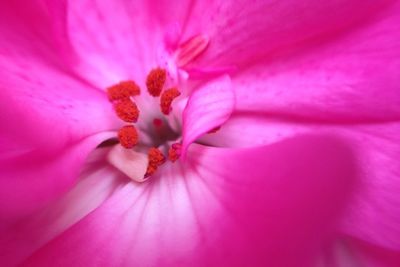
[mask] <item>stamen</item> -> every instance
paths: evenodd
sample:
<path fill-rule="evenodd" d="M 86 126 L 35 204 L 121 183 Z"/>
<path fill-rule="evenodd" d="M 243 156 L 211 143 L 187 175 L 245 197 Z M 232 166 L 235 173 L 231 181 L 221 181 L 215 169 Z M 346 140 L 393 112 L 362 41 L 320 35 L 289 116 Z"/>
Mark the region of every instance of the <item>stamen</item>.
<path fill-rule="evenodd" d="M 165 83 L 166 79 L 166 70 L 160 68 L 156 68 L 156 69 L 151 70 L 147 77 L 146 81 L 146 85 L 149 93 L 153 96 L 156 97 L 160 95 Z"/>
<path fill-rule="evenodd" d="M 209 39 L 207 36 L 199 34 L 191 38 L 187 41 L 180 45 L 176 52 L 177 66 L 179 67 L 183 67 L 185 66 L 195 59 L 205 51 L 209 43 Z"/>
<path fill-rule="evenodd" d="M 174 162 L 179 159 L 180 155 L 181 155 L 181 151 L 182 145 L 179 143 L 174 143 L 169 149 L 168 155 L 168 159 L 173 162 Z"/>
<path fill-rule="evenodd" d="M 172 101 L 176 98 L 181 95 L 181 94 L 178 89 L 174 88 L 172 88 L 163 92 L 163 93 L 161 96 L 160 102 L 161 110 L 165 115 L 168 115 L 172 109 L 171 107 Z"/>
<path fill-rule="evenodd" d="M 137 122 L 139 115 L 139 110 L 136 104 L 129 98 L 126 98 L 121 100 L 114 103 L 114 108 L 119 118 L 126 122 Z"/>
<path fill-rule="evenodd" d="M 138 135 L 137 131 L 135 127 L 131 125 L 129 125 L 121 128 L 118 133 L 118 138 L 122 146 L 127 149 L 132 148 L 138 143 Z"/>
<path fill-rule="evenodd" d="M 148 155 L 148 159 L 149 161 L 145 177 L 147 177 L 154 174 L 158 167 L 164 163 L 165 161 L 165 157 L 162 153 L 158 148 L 153 147 L 149 149 Z"/>
<path fill-rule="evenodd" d="M 128 98 L 132 96 L 140 95 L 140 89 L 138 85 L 133 81 L 123 81 L 108 88 L 107 89 L 107 94 L 110 101 L 114 101 L 123 99 Z"/>

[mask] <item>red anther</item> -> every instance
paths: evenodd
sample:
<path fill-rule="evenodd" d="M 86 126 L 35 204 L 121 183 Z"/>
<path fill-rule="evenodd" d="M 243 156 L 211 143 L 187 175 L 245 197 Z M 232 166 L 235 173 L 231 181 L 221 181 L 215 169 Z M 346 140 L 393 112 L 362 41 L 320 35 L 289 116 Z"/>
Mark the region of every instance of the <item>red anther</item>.
<path fill-rule="evenodd" d="M 221 128 L 221 126 L 217 126 L 219 127 L 216 127 L 207 132 L 209 134 L 210 134 L 218 132 Z"/>
<path fill-rule="evenodd" d="M 181 94 L 178 89 L 174 88 L 171 88 L 167 90 L 162 93 L 160 101 L 161 111 L 166 115 L 168 115 L 170 113 L 171 109 L 171 105 L 173 100 L 177 97 L 181 95 Z"/>
<path fill-rule="evenodd" d="M 150 176 L 150 175 L 154 174 L 158 167 L 164 163 L 165 161 L 165 157 L 162 153 L 158 148 L 153 147 L 149 149 L 148 155 L 148 159 L 149 161 L 147 169 L 145 176 L 146 177 Z"/>
<path fill-rule="evenodd" d="M 163 125 L 163 121 L 161 119 L 157 118 L 156 117 L 153 121 L 153 125 L 157 128 L 159 128 Z"/>
<path fill-rule="evenodd" d="M 108 88 L 107 89 L 107 94 L 110 101 L 114 101 L 123 99 L 128 98 L 131 96 L 135 96 L 140 94 L 140 89 L 138 85 L 133 81 L 123 81 Z"/>
<path fill-rule="evenodd" d="M 121 100 L 114 103 L 114 108 L 116 112 L 116 113 L 120 119 L 126 122 L 137 122 L 140 113 L 138 108 L 136 104 L 129 98 L 126 98 Z"/>
<path fill-rule="evenodd" d="M 129 125 L 121 128 L 118 133 L 118 138 L 121 144 L 124 148 L 129 148 L 127 149 L 134 147 L 138 142 L 138 135 L 137 131 L 134 126 L 130 125 Z"/>
<path fill-rule="evenodd" d="M 166 79 L 166 69 L 157 68 L 152 70 L 151 70 L 147 77 L 146 82 L 146 84 L 148 91 L 152 96 L 156 97 L 160 95 L 165 83 Z"/>
<path fill-rule="evenodd" d="M 179 46 L 179 47 L 176 52 L 177 63 L 178 67 L 183 67 L 185 66 L 194 60 L 205 51 L 209 43 L 209 38 L 204 35 L 201 34 L 194 36 Z"/>
<path fill-rule="evenodd" d="M 169 149 L 168 155 L 168 159 L 173 162 L 174 162 L 179 159 L 180 155 L 181 155 L 181 151 L 182 145 L 179 143 L 174 143 Z"/>

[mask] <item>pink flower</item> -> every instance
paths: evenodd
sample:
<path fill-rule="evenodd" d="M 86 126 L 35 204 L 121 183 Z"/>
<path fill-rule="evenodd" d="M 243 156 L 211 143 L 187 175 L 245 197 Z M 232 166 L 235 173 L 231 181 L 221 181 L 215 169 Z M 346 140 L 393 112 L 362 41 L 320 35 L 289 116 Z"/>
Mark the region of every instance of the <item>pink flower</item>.
<path fill-rule="evenodd" d="M 3 266 L 191 266 L 374 266 L 398 266 L 400 243 L 399 179 L 400 59 L 400 5 L 398 1 L 303 0 L 269 1 L 82 1 L 18 0 L 0 2 L 0 92 L 1 96 L 0 183 L 0 260 Z M 119 100 L 109 101 L 105 89 L 127 79 L 140 85 L 141 93 L 130 98 L 138 106 L 139 118 L 130 101 L 118 109 Z M 180 96 L 155 98 L 146 93 L 146 76 L 157 67 L 167 71 L 164 91 L 171 87 L 179 89 Z M 162 164 L 142 184 L 130 179 L 142 181 L 151 161 L 146 154 L 153 145 L 165 153 L 174 147 L 172 159 Z M 119 129 L 127 125 L 138 130 L 138 140 L 132 132 L 118 135 L 121 143 L 135 148 L 128 150 L 116 143 Z M 115 114 L 131 111 L 123 116 L 128 122 L 122 122 Z"/>

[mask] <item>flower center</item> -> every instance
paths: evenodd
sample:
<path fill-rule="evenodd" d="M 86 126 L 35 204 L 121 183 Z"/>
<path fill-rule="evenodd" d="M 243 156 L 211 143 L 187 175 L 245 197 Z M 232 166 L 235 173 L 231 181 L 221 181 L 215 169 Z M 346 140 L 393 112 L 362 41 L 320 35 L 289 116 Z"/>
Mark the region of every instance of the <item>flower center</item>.
<path fill-rule="evenodd" d="M 114 107 L 115 112 L 119 119 L 126 123 L 118 132 L 117 138 L 120 144 L 123 148 L 128 150 L 132 149 L 147 154 L 148 163 L 147 170 L 144 176 L 147 177 L 153 175 L 156 171 L 158 167 L 165 163 L 167 159 L 172 162 L 179 160 L 181 145 L 179 140 L 180 134 L 173 130 L 165 116 L 168 116 L 172 110 L 172 105 L 174 100 L 181 95 L 180 91 L 175 87 L 165 89 L 167 74 L 166 70 L 161 68 L 155 68 L 148 73 L 146 80 L 146 84 L 147 90 L 150 96 L 159 100 L 160 116 L 155 118 L 151 122 L 146 121 L 144 128 L 136 125 L 140 115 L 140 111 L 137 102 L 141 93 L 140 87 L 133 81 L 124 81 L 107 88 L 107 94 Z"/>
<path fill-rule="evenodd" d="M 119 130 L 116 138 L 103 143 L 103 146 L 119 144 L 113 147 L 108 154 L 108 161 L 114 166 L 133 180 L 140 182 L 144 181 L 148 177 L 156 173 L 157 169 L 167 161 L 174 162 L 184 157 L 187 146 L 199 137 L 198 133 L 188 133 L 185 125 L 179 124 L 186 113 L 179 112 L 184 108 L 180 105 L 186 101 L 176 101 L 179 97 L 183 98 L 178 86 L 187 81 L 189 77 L 209 79 L 222 74 L 220 69 L 197 69 L 191 63 L 205 51 L 209 44 L 209 38 L 202 34 L 196 35 L 179 44 L 180 36 L 172 34 L 168 42 L 160 47 L 162 52 L 157 58 L 158 66 L 163 66 L 152 69 L 148 74 L 145 80 L 146 91 L 142 92 L 140 87 L 132 80 L 120 82 L 107 88 L 107 95 L 114 108 L 115 113 L 124 124 Z M 224 122 L 226 108 L 220 113 L 219 106 L 212 115 L 207 117 L 203 112 L 198 116 L 204 116 L 208 119 L 215 117 L 214 125 L 215 121 Z M 217 85 L 209 85 L 216 90 L 222 92 Z M 230 104 L 232 98 L 229 92 L 226 96 Z M 218 126 L 207 133 L 213 133 L 219 130 Z M 185 93 L 183 100 L 191 101 Z M 185 129 L 185 135 L 181 136 L 181 128 Z M 154 108 L 153 102 L 158 102 L 158 107 Z M 200 124 L 204 124 L 205 120 L 200 120 Z M 213 93 L 206 90 L 208 95 Z M 175 103 L 176 110 L 172 110 Z M 196 116 L 191 119 L 197 120 Z M 211 98 L 205 96 L 206 100 Z M 187 111 L 187 105 L 184 110 Z M 193 140 L 189 140 L 194 136 Z"/>

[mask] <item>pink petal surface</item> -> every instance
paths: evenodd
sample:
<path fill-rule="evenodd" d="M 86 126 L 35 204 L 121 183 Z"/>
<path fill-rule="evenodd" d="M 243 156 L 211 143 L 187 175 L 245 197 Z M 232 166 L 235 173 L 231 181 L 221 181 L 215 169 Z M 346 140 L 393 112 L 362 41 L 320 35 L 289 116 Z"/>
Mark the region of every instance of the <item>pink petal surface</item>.
<path fill-rule="evenodd" d="M 320 258 L 315 267 L 388 267 L 398 267 L 400 264 L 400 252 L 381 247 L 352 238 L 337 236 L 337 240 L 326 246 Z"/>
<path fill-rule="evenodd" d="M 397 250 L 392 250 L 364 242 L 362 242 L 355 240 L 349 240 L 349 246 L 352 248 L 355 255 L 360 263 L 360 266 L 367 267 L 398 267 L 400 264 L 400 252 Z"/>
<path fill-rule="evenodd" d="M 237 109 L 244 112 L 255 111 L 279 119 L 294 118 L 317 121 L 341 123 L 400 120 L 400 53 L 398 48 L 400 44 L 400 35 L 399 31 L 400 19 L 400 7 L 399 2 L 379 14 L 345 34 L 339 35 L 332 39 L 314 42 L 313 46 L 300 52 L 276 59 L 272 62 L 253 67 L 233 78 L 233 83 L 237 96 Z"/>
<path fill-rule="evenodd" d="M 209 144 L 223 146 L 251 146 L 271 143 L 299 133 L 320 132 L 333 132 L 341 134 L 352 141 L 358 159 L 363 169 L 362 176 L 362 183 L 358 188 L 355 198 L 351 204 L 347 215 L 343 219 L 344 231 L 363 240 L 393 249 L 399 249 L 400 245 L 400 215 L 398 193 L 400 189 L 398 179 L 400 172 L 398 157 L 400 150 L 398 135 L 400 114 L 399 57 L 397 46 L 400 40 L 397 28 L 399 24 L 399 4 L 371 20 L 368 24 L 349 35 L 344 35 L 333 42 L 316 44 L 313 50 L 277 61 L 273 64 L 256 67 L 234 78 L 233 83 L 236 87 L 238 112 L 233 115 L 227 124 L 216 134 L 204 137 L 201 141 Z"/>
<path fill-rule="evenodd" d="M 109 138 L 110 134 L 105 133 L 89 137 L 64 149 L 45 154 L 38 150 L 32 150 L 9 157 L 0 158 L 0 171 L 1 175 L 0 184 L 0 217 L 2 221 L 14 220 L 14 217 L 19 218 L 30 213 L 43 206 L 51 200 L 64 193 L 73 186 L 79 174 L 88 154 L 100 143 L 105 139 Z"/>
<path fill-rule="evenodd" d="M 132 79 L 140 82 L 144 80 L 148 71 L 157 64 L 158 50 L 162 43 L 163 37 L 160 30 L 160 26 L 152 15 L 153 2 L 145 1 L 127 1 L 123 0 L 111 1 L 99 1 L 85 0 L 83 1 L 69 1 L 67 13 L 66 28 L 73 48 L 80 59 L 79 64 L 75 66 L 78 73 L 93 84 L 103 88 L 121 80 Z"/>
<path fill-rule="evenodd" d="M 255 61 L 268 54 L 290 50 L 297 47 L 299 43 L 310 38 L 337 31 L 352 25 L 384 7 L 390 0 L 381 1 L 371 0 L 361 2 L 356 0 L 350 1 L 339 0 L 324 2 L 314 0 L 300 1 L 257 1 L 250 5 L 245 1 L 194 1 L 180 1 L 174 2 L 161 0 L 132 2 L 123 0 L 103 2 L 87 0 L 68 2 L 67 14 L 62 25 L 57 27 L 59 35 L 70 38 L 71 45 L 80 59 L 79 64 L 75 65 L 76 71 L 96 85 L 103 87 L 122 79 L 131 78 L 141 80 L 150 68 L 161 63 L 158 61 L 166 56 L 164 49 L 168 49 L 175 46 L 174 42 L 182 42 L 198 34 L 203 34 L 210 37 L 210 47 L 197 65 L 207 69 L 212 66 L 229 68 L 233 65 L 242 65 Z M 51 8 L 59 11 L 61 21 L 64 14 L 59 9 Z"/>
<path fill-rule="evenodd" d="M 0 50 L 2 55 L 18 55 L 23 57 L 27 60 L 30 58 L 40 58 L 55 62 L 60 60 L 58 58 L 59 52 L 54 38 L 52 26 L 54 21 L 46 5 L 40 0 L 33 0 L 28 2 L 23 0 L 17 0 L 13 1 L 0 1 L 0 31 L 2 37 L 0 41 L 1 46 Z M 58 6 L 54 3 L 54 7 Z"/>
<path fill-rule="evenodd" d="M 78 59 L 76 54 L 72 46 L 69 32 L 68 31 L 66 22 L 68 19 L 68 6 L 71 1 L 65 0 L 44 0 L 43 5 L 47 10 L 49 15 L 51 30 L 51 34 L 48 35 L 52 37 L 53 44 L 56 45 L 58 54 L 63 63 L 68 65 L 73 66 L 78 63 Z"/>
<path fill-rule="evenodd" d="M 59 149 L 88 135 L 113 129 L 117 126 L 117 119 L 105 94 L 77 80 L 65 73 L 58 71 L 53 67 L 34 61 L 25 61 L 21 58 L 7 57 L 0 56 L 0 61 L 3 69 L 0 75 L 0 83 L 1 109 L 0 120 L 2 124 L 2 139 L 7 139 L 9 143 L 23 145 L 25 149 L 38 148 L 45 150 Z"/>
<path fill-rule="evenodd" d="M 231 79 L 227 76 L 223 76 L 202 86 L 193 92 L 190 96 L 186 106 L 183 112 L 183 123 L 182 144 L 183 156 L 186 152 L 188 146 L 198 138 L 213 129 L 220 126 L 228 120 L 234 108 L 235 102 L 235 96 L 231 86 Z"/>
<path fill-rule="evenodd" d="M 34 2 L 30 3 L 25 10 L 19 1 L 15 1 L 16 8 L 7 7 L 11 4 L 1 3 L 1 12 L 0 29 L 2 37 L 0 41 L 0 62 L 2 69 L 0 76 L 0 83 L 1 109 L 0 120 L 2 124 L 2 130 L 1 145 L 4 139 L 11 143 L 16 143 L 37 148 L 45 146 L 50 150 L 56 147 L 62 147 L 71 142 L 75 142 L 83 137 L 109 129 L 115 126 L 115 116 L 105 94 L 81 81 L 60 66 L 57 60 L 55 51 L 51 48 L 51 38 L 43 38 L 46 22 L 46 16 L 39 12 L 37 6 L 32 7 Z M 20 18 L 21 15 L 26 15 L 25 21 Z M 27 138 L 27 130 L 29 130 L 29 138 Z"/>
<path fill-rule="evenodd" d="M 355 172 L 350 151 L 338 140 L 326 137 L 302 136 L 268 146 L 251 149 L 218 149 L 192 145 L 186 166 L 166 165 L 161 169 L 162 175 L 142 184 L 128 183 L 100 207 L 70 229 L 41 249 L 25 262 L 25 266 L 232 266 L 307 266 L 307 261 L 320 241 L 329 233 L 330 225 L 336 218 L 347 198 L 355 178 Z"/>
<path fill-rule="evenodd" d="M 10 25 L 0 24 L 1 33 L 0 64 L 2 68 L 0 75 L 0 114 L 1 132 L 0 136 L 1 196 L 1 217 L 5 216 L 4 212 L 9 215 L 27 212 L 51 199 L 71 186 L 78 173 L 87 154 L 106 138 L 110 137 L 110 133 L 105 132 L 115 128 L 117 120 L 105 94 L 81 81 L 60 66 L 55 58 L 55 51 L 51 50 L 50 39 L 41 39 L 43 33 L 37 30 L 43 28 L 35 24 L 42 21 L 35 21 L 33 14 L 32 23 L 28 20 L 23 23 L 15 17 L 15 9 L 5 14 L 6 18 L 10 18 Z M 30 10 L 16 9 L 23 13 Z M 1 13 L 10 10 L 6 8 Z"/>
<path fill-rule="evenodd" d="M 348 124 L 343 125 L 314 123 L 301 120 L 279 120 L 272 118 L 258 116 L 241 116 L 233 115 L 229 121 L 216 133 L 212 135 L 207 135 L 200 139 L 200 142 L 212 145 L 234 147 L 244 147 L 270 144 L 295 135 L 307 133 L 334 133 L 342 136 L 351 142 L 351 146 L 363 171 L 360 173 L 361 181 L 357 188 L 353 199 L 349 204 L 348 210 L 342 221 L 341 231 L 371 243 L 392 249 L 400 249 L 400 216 L 398 192 L 400 192 L 400 185 L 398 177 L 400 176 L 400 164 L 398 158 L 400 151 L 400 139 L 397 134 L 400 130 L 400 123 L 396 122 L 388 123 Z"/>
<path fill-rule="evenodd" d="M 54 66 L 37 59 L 26 57 L 18 53 L 0 54 L 0 62 L 2 69 L 0 76 L 0 96 L 1 106 L 0 119 L 2 130 L 0 137 L 1 192 L 0 211 L 15 214 L 29 210 L 44 203 L 71 186 L 79 171 L 86 155 L 100 143 L 113 134 L 104 132 L 115 128 L 117 121 L 105 94 L 75 79 Z M 85 140 L 87 136 L 95 136 Z"/>
<path fill-rule="evenodd" d="M 346 29 L 376 12 L 390 1 L 382 1 L 374 0 L 362 1 L 354 0 L 350 1 L 344 0 L 325 1 L 311 0 L 299 1 L 295 0 L 281 1 L 266 0 L 252 1 L 251 5 L 245 0 L 239 1 L 196 1 L 189 11 L 184 35 L 188 38 L 195 34 L 201 33 L 210 36 L 209 48 L 202 58 L 200 58 L 198 64 L 204 67 L 208 65 L 236 65 L 245 66 L 250 63 L 259 62 L 265 56 L 297 49 L 302 42 L 309 39 L 332 35 L 339 31 Z"/>
<path fill-rule="evenodd" d="M 120 174 L 109 166 L 106 161 L 106 153 L 108 153 L 108 149 L 98 149 L 89 156 L 84 168 L 80 174 L 80 178 L 71 190 L 61 197 L 55 200 L 34 213 L 24 216 L 13 222 L 7 223 L 7 218 L 1 220 L 0 227 L 0 261 L 3 266 L 15 266 L 25 259 L 35 251 L 85 216 L 96 208 L 113 193 L 124 180 L 120 178 Z"/>

